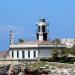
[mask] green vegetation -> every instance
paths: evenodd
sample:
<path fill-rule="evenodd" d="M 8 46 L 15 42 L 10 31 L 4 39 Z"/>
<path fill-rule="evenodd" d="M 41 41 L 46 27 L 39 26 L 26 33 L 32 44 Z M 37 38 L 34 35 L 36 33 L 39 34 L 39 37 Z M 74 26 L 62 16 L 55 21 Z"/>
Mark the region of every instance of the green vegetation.
<path fill-rule="evenodd" d="M 61 44 L 61 40 L 57 38 L 58 39 L 53 40 L 52 43 L 57 44 Z"/>
<path fill-rule="evenodd" d="M 19 43 L 24 43 L 24 39 L 19 39 Z"/>
<path fill-rule="evenodd" d="M 69 54 L 71 54 L 75 55 L 75 46 L 71 47 L 73 48 L 68 48 L 66 52 Z"/>
<path fill-rule="evenodd" d="M 56 61 L 66 63 L 68 62 L 69 63 L 75 62 L 75 46 L 74 46 L 71 48 L 64 48 L 60 50 L 58 49 L 58 45 L 62 44 L 61 43 L 60 39 L 55 39 L 54 41 L 53 39 L 53 44 L 54 42 L 55 46 L 52 53 L 52 58 L 49 59 L 49 61 L 53 61 L 58 62 Z"/>
<path fill-rule="evenodd" d="M 74 46 L 71 48 L 64 48 L 60 50 L 59 50 L 57 46 L 58 46 L 58 43 L 56 43 L 52 53 L 52 57 L 48 59 L 41 59 L 41 61 L 45 61 L 54 62 L 67 63 L 71 63 L 71 64 L 75 62 L 75 46 Z"/>

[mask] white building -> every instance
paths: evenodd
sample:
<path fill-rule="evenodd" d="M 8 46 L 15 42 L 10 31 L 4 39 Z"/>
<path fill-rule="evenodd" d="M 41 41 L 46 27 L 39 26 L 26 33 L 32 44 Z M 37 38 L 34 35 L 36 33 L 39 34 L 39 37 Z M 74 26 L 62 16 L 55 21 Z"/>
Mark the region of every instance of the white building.
<path fill-rule="evenodd" d="M 67 48 L 70 48 L 74 46 L 75 44 L 75 39 L 71 38 L 66 38 L 68 39 L 61 39 L 61 43 L 66 45 Z"/>
<path fill-rule="evenodd" d="M 48 40 L 48 32 L 47 28 L 48 24 L 46 20 L 45 18 L 44 20 L 43 16 L 39 21 L 37 25 L 37 31 L 36 35 L 37 39 L 36 41 L 29 41 L 25 42 L 22 40 L 20 40 L 20 42 L 16 44 L 15 44 L 14 39 L 13 35 L 14 36 L 12 31 L 10 31 L 10 40 L 9 55 L 8 54 L 9 58 L 6 59 L 7 63 L 9 60 L 12 64 L 14 60 L 15 61 L 24 61 L 22 62 L 26 61 L 24 62 L 29 61 L 36 61 L 42 58 L 42 59 L 46 59 L 47 58 L 52 57 L 52 52 L 54 47 L 56 47 L 56 45 L 56 44 L 53 43 Z M 60 51 L 62 48 L 65 48 L 65 45 L 61 44 L 59 45 L 57 45 L 57 46 Z"/>
<path fill-rule="evenodd" d="M 52 50 L 55 46 L 56 48 L 56 45 L 51 43 L 52 42 L 48 41 L 47 37 L 48 39 L 48 32 L 47 28 L 48 24 L 46 20 L 45 18 L 44 20 L 43 16 L 39 21 L 37 25 L 37 34 L 36 32 L 37 40 L 35 41 L 23 42 L 15 44 L 14 45 L 13 34 L 14 33 L 10 32 L 10 42 L 9 55 L 11 60 L 38 60 L 42 58 L 48 58 L 52 56 L 51 53 L 52 55 Z M 58 49 L 61 49 L 65 47 L 64 45 L 58 45 Z"/>

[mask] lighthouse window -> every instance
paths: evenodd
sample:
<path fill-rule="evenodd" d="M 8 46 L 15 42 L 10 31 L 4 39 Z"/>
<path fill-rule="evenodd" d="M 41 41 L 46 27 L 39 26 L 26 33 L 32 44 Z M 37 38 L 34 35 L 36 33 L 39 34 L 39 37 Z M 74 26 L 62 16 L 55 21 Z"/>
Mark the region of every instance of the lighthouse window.
<path fill-rule="evenodd" d="M 36 57 L 36 51 L 34 51 L 34 57 Z"/>
<path fill-rule="evenodd" d="M 19 58 L 19 51 L 17 51 L 17 58 Z"/>
<path fill-rule="evenodd" d="M 12 50 L 12 59 L 14 56 L 14 54 Z"/>
<path fill-rule="evenodd" d="M 38 32 L 40 32 L 40 26 L 38 26 Z"/>
<path fill-rule="evenodd" d="M 25 56 L 24 51 L 22 51 L 22 58 L 26 57 Z"/>
<path fill-rule="evenodd" d="M 44 33 L 43 36 L 44 37 L 43 40 L 46 41 L 47 41 L 47 33 Z"/>
<path fill-rule="evenodd" d="M 45 19 L 40 19 L 41 22 L 45 22 Z"/>
<path fill-rule="evenodd" d="M 42 32 L 43 32 L 47 31 L 45 30 L 45 26 L 42 26 Z"/>
<path fill-rule="evenodd" d="M 39 38 L 39 34 L 37 34 L 37 41 Z"/>
<path fill-rule="evenodd" d="M 28 56 L 30 59 L 30 51 L 28 51 Z"/>

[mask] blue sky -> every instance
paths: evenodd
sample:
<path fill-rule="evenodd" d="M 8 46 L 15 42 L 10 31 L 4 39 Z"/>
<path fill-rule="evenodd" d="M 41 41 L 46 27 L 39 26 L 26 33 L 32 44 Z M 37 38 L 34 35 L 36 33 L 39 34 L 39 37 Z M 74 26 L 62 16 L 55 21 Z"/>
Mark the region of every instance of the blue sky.
<path fill-rule="evenodd" d="M 37 21 L 38 21 L 41 16 L 44 16 L 47 20 L 49 23 L 49 28 L 48 26 L 49 31 L 49 35 L 48 37 L 52 39 L 55 38 L 75 38 L 75 0 L 0 0 L 0 50 L 7 50 L 9 47 L 9 29 L 14 30 L 14 34 L 15 34 L 14 36 L 16 41 L 20 38 L 24 38 L 26 40 L 35 40 L 36 38 L 36 34 L 35 36 L 36 30 L 36 25 L 35 25 Z"/>

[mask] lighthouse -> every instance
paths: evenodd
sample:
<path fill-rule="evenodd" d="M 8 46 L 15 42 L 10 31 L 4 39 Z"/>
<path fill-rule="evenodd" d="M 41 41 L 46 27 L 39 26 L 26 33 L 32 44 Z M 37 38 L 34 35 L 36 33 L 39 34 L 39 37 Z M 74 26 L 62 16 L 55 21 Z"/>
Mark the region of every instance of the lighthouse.
<path fill-rule="evenodd" d="M 48 32 L 47 28 L 48 24 L 45 18 L 43 17 L 42 16 L 39 20 L 39 22 L 37 24 L 37 31 L 36 36 L 37 34 L 37 40 L 40 41 L 47 41 L 48 37 Z"/>

